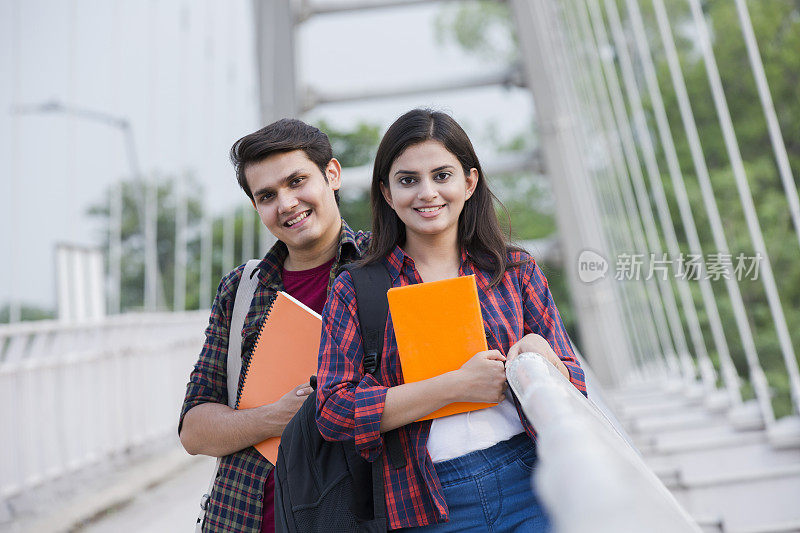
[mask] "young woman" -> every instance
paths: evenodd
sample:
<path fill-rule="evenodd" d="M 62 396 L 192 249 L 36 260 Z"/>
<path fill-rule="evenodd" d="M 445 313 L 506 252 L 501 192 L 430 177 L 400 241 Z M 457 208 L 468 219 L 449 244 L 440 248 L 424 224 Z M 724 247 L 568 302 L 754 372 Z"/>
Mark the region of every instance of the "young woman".
<path fill-rule="evenodd" d="M 471 143 L 462 128 L 447 114 L 416 109 L 400 117 L 389 129 L 378 147 L 372 181 L 373 238 L 365 263 L 383 261 L 395 287 L 475 274 L 489 350 L 476 354 L 459 369 L 418 383 L 403 383 L 391 317 L 387 321 L 379 376 L 364 375 L 363 354 L 352 277 L 346 272 L 337 277 L 324 310 L 318 377 L 317 422 L 322 435 L 329 440 L 353 440 L 364 459 L 383 462 L 389 529 L 412 528 L 416 531 L 546 531 L 550 525 L 531 488 L 531 472 L 536 460 L 534 432 L 513 394 L 507 394 L 504 362 L 525 351 L 542 353 L 580 390 L 585 393 L 583 373 L 576 360 L 544 277 L 532 257 L 506 243 L 496 218 L 492 196 Z M 424 422 L 414 421 L 450 403 L 461 402 L 497 402 L 497 406 Z M 383 452 L 383 434 L 397 428 L 407 465 L 397 469 Z"/>

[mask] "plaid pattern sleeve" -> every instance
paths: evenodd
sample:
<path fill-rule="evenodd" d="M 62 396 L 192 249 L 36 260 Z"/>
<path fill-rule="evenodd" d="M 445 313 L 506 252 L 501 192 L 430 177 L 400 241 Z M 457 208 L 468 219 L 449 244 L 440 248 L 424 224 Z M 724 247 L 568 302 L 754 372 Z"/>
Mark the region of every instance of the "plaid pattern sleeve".
<path fill-rule="evenodd" d="M 321 434 L 328 440 L 337 441 L 353 439 L 358 450 L 366 460 L 373 461 L 382 452 L 383 440 L 380 430 L 380 423 L 388 388 L 380 384 L 374 376 L 364 373 L 362 342 L 351 275 L 345 271 L 336 280 L 322 314 L 323 320 L 318 373 L 317 420 Z"/>
<path fill-rule="evenodd" d="M 534 259 L 526 254 L 516 254 L 511 258 L 517 261 L 526 261 L 521 271 L 521 285 L 523 298 L 524 334 L 535 333 L 544 337 L 569 371 L 571 383 L 583 394 L 587 396 L 584 373 L 574 354 L 571 343 L 559 313 L 554 302 L 546 279 Z"/>

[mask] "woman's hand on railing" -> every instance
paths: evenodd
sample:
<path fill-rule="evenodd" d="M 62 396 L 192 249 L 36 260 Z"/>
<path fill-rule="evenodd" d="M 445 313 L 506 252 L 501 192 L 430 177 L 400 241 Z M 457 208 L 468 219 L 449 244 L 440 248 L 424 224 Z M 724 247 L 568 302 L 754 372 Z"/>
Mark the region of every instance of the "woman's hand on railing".
<path fill-rule="evenodd" d="M 562 374 L 568 379 L 570 378 L 569 371 L 546 340 L 542 336 L 532 333 L 526 335 L 511 347 L 506 357 L 507 364 L 521 353 L 528 352 L 538 353 L 547 359 Z"/>

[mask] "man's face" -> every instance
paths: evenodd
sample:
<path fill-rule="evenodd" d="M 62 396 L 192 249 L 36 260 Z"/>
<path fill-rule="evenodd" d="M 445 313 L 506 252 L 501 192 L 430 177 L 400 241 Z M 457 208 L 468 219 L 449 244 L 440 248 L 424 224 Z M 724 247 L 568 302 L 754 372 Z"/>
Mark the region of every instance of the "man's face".
<path fill-rule="evenodd" d="M 331 159 L 326 168 L 327 182 L 320 169 L 301 149 L 273 155 L 260 162 L 248 165 L 245 169 L 245 177 L 253 195 L 253 202 L 263 223 L 276 238 L 284 242 L 290 250 L 307 250 L 319 245 L 320 241 L 338 237 L 340 226 L 340 216 L 333 192 L 339 188 L 341 167 L 336 159 Z"/>

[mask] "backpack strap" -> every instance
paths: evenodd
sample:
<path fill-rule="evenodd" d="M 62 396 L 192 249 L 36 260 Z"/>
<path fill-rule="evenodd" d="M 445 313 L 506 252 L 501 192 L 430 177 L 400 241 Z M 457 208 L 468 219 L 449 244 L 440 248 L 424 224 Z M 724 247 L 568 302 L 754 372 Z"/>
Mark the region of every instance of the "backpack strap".
<path fill-rule="evenodd" d="M 364 362 L 365 372 L 375 375 L 381 365 L 381 356 L 389 308 L 387 293 L 391 286 L 391 277 L 382 262 L 376 262 L 364 266 L 349 264 L 344 267 L 352 276 L 356 298 L 364 352 Z M 385 438 L 386 446 L 393 466 L 397 469 L 406 467 L 406 463 L 397 429 L 386 433 Z"/>
<path fill-rule="evenodd" d="M 249 310 L 259 279 L 256 271 L 261 260 L 257 259 L 251 259 L 246 264 L 237 288 L 229 329 L 229 336 L 226 365 L 228 405 L 233 408 L 235 406 L 242 363 L 241 351 L 242 347 L 242 332 L 245 318 Z M 200 533 L 209 501 L 221 462 L 221 458 L 217 458 L 216 463 L 207 492 L 202 496 L 200 505 L 201 509 L 196 526 L 196 533 Z"/>
<path fill-rule="evenodd" d="M 364 352 L 364 363 L 365 371 L 370 374 L 375 374 L 380 366 L 380 362 L 385 330 L 389 307 L 386 295 L 391 285 L 390 275 L 382 263 L 372 263 L 362 267 L 350 263 L 344 267 L 352 276 L 356 298 Z"/>
<path fill-rule="evenodd" d="M 261 260 L 257 259 L 251 259 L 246 264 L 237 289 L 229 330 L 229 337 L 226 368 L 227 380 L 228 406 L 235 407 L 242 364 L 242 332 L 245 318 L 249 310 L 259 279 L 256 271 Z"/>

